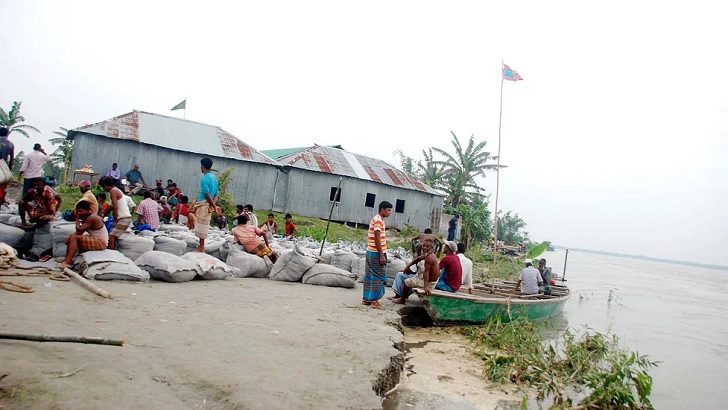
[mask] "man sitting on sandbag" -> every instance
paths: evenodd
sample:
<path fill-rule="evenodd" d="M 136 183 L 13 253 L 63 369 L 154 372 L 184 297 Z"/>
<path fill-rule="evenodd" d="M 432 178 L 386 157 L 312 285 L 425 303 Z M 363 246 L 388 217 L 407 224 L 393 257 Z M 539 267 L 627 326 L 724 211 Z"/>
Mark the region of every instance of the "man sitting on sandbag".
<path fill-rule="evenodd" d="M 237 221 L 238 225 L 232 230 L 232 234 L 234 235 L 236 242 L 242 245 L 248 253 L 254 254 L 262 258 L 267 256 L 272 263 L 276 263 L 278 255 L 269 248 L 269 241 L 266 233 L 255 225 L 247 225 L 248 220 L 248 216 L 244 214 L 237 217 Z M 261 242 L 259 237 L 263 237 L 265 243 Z"/>
<path fill-rule="evenodd" d="M 35 223 L 37 227 L 54 220 L 57 207 L 57 201 L 53 192 L 49 187 L 45 186 L 44 178 L 35 178 L 30 188 L 18 204 L 20 218 L 22 223 L 21 228 L 28 228 L 29 226 L 26 222 L 26 214 L 30 223 Z"/>
<path fill-rule="evenodd" d="M 63 262 L 58 263 L 58 267 L 63 268 L 70 267 L 76 253 L 94 250 L 105 250 L 108 244 L 109 239 L 107 230 L 102 219 L 96 214 L 92 212 L 89 202 L 82 200 L 77 203 L 75 209 L 75 222 L 76 232 L 68 237 L 65 241 L 68 247 L 66 257 Z"/>

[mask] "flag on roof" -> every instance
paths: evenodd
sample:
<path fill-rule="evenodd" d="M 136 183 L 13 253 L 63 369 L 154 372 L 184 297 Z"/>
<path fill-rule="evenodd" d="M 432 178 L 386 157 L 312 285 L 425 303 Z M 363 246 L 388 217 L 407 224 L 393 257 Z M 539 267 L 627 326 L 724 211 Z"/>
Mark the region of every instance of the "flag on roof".
<path fill-rule="evenodd" d="M 174 106 L 171 110 L 186 109 L 186 99 L 184 100 L 178 104 Z"/>
<path fill-rule="evenodd" d="M 516 82 L 515 81 L 523 80 L 523 79 L 516 71 L 511 69 L 510 67 L 505 64 L 503 64 L 503 79 Z"/>

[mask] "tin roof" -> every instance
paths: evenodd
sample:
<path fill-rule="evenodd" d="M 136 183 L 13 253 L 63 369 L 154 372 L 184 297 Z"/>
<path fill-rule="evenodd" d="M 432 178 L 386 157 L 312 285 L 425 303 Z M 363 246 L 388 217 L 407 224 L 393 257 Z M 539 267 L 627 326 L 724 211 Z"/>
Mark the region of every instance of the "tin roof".
<path fill-rule="evenodd" d="M 442 196 L 440 192 L 387 163 L 381 160 L 356 154 L 337 148 L 316 145 L 304 150 L 292 153 L 277 159 L 280 164 L 297 168 L 373 181 L 385 184 Z"/>
<path fill-rule="evenodd" d="M 255 162 L 279 165 L 277 162 L 227 132 L 221 128 L 192 121 L 134 110 L 135 111 L 94 124 L 79 127 L 69 131 L 69 138 L 73 139 L 77 133 L 84 133 L 111 138 L 123 139 L 182 151 Z"/>
<path fill-rule="evenodd" d="M 307 147 L 287 148 L 277 149 L 263 150 L 259 151 L 273 159 L 277 159 L 281 158 L 290 154 L 299 152 L 309 148 L 308 145 Z M 343 149 L 342 145 L 329 145 L 329 147 Z"/>

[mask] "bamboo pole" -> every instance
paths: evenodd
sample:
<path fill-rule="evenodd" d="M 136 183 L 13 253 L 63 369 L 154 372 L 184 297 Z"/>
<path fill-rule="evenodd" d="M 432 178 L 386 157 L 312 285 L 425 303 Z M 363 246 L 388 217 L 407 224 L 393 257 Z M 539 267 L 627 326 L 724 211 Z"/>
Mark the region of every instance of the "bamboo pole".
<path fill-rule="evenodd" d="M 496 192 L 494 210 L 494 233 L 493 256 L 493 276 L 491 292 L 495 292 L 495 284 L 497 273 L 498 236 L 498 213 L 499 193 L 500 171 L 500 162 L 502 141 L 501 140 L 502 118 L 502 106 L 503 86 L 504 82 L 503 73 L 501 73 L 500 102 L 499 115 L 498 138 L 497 164 L 496 171 Z M 502 61 L 501 71 L 503 69 L 504 61 Z"/>
<path fill-rule="evenodd" d="M 39 335 L 32 335 L 8 333 L 0 333 L 0 339 L 6 339 L 41 342 L 63 342 L 74 343 L 95 344 L 117 346 L 124 346 L 125 342 L 122 340 L 118 340 L 92 337 L 76 336 L 61 336 Z"/>
<path fill-rule="evenodd" d="M 321 256 L 323 251 L 324 246 L 328 235 L 330 224 L 333 213 L 334 208 L 336 204 L 339 194 L 343 178 L 341 176 L 335 192 L 330 210 L 330 213 L 328 218 L 324 237 L 322 241 L 319 256 Z"/>
<path fill-rule="evenodd" d="M 73 271 L 68 268 L 64 268 L 64 273 L 71 278 L 75 280 L 84 287 L 89 290 L 104 298 L 110 299 L 113 297 L 108 292 L 93 284 L 81 276 L 77 273 Z"/>

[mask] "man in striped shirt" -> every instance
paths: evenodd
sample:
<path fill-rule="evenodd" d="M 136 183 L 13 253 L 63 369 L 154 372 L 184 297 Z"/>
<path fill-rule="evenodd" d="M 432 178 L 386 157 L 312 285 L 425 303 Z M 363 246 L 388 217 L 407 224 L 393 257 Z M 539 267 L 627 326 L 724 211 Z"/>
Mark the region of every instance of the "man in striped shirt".
<path fill-rule="evenodd" d="M 363 304 L 378 309 L 384 309 L 377 301 L 384 296 L 386 283 L 387 283 L 386 268 L 387 259 L 386 254 L 387 247 L 386 240 L 386 228 L 384 219 L 391 215 L 392 209 L 392 204 L 387 201 L 382 201 L 379 205 L 379 211 L 371 220 L 368 231 L 368 244 L 366 256 L 366 270 L 363 282 Z"/>

